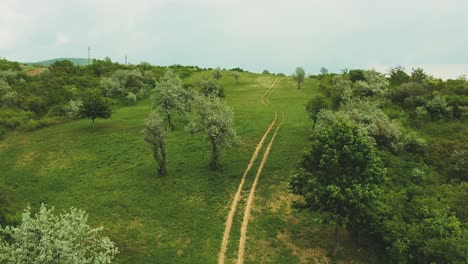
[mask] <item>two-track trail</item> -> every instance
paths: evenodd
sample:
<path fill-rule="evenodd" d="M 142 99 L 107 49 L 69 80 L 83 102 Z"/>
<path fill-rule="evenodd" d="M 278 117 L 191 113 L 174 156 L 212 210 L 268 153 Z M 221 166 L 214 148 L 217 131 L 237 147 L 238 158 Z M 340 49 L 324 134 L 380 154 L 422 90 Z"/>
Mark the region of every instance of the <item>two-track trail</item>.
<path fill-rule="evenodd" d="M 253 154 L 241 179 L 241 181 L 231 203 L 229 214 L 226 220 L 224 233 L 219 254 L 218 255 L 218 263 L 221 264 L 225 263 L 227 247 L 235 213 L 242 195 L 242 190 L 247 176 L 254 164 L 260 151 L 262 150 L 265 141 L 273 127 L 276 125 L 276 128 L 272 137 L 266 149 L 259 166 L 253 183 L 250 190 L 246 204 L 241 229 L 241 235 L 239 243 L 238 258 L 238 263 L 243 263 L 245 250 L 245 245 L 248 223 L 253 202 L 256 186 L 257 186 L 259 177 L 263 169 L 265 163 L 268 158 L 271 148 L 277 133 L 284 119 L 284 112 L 282 112 L 282 118 L 278 125 L 277 123 L 278 115 L 277 111 L 274 111 L 274 117 L 258 144 Z M 280 83 L 281 79 L 276 79 L 262 96 L 261 101 L 263 105 L 272 107 L 271 101 L 269 100 L 269 96 L 273 91 L 274 88 Z"/>

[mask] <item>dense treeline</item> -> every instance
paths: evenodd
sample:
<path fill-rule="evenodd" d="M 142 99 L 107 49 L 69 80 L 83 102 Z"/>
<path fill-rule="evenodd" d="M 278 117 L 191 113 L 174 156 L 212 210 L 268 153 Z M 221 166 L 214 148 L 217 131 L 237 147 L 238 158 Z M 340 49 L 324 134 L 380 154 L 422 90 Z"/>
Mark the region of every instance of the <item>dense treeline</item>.
<path fill-rule="evenodd" d="M 30 130 L 59 122 L 65 118 L 74 118 L 83 117 L 80 110 L 83 104 L 83 99 L 92 94 L 108 98 L 113 107 L 125 104 L 131 104 L 141 99 L 148 97 L 155 86 L 156 81 L 163 75 L 166 67 L 154 66 L 147 63 L 142 63 L 138 65 L 122 65 L 107 58 L 103 60 L 94 60 L 89 66 L 76 66 L 71 62 L 66 60 L 55 62 L 43 72 L 34 76 L 30 76 L 23 71 L 19 63 L 0 59 L 0 138 L 8 131 L 17 129 Z M 169 67 L 183 78 L 188 77 L 191 73 L 204 70 L 198 67 L 175 65 Z"/>
<path fill-rule="evenodd" d="M 313 98 L 306 107 L 314 123 L 312 131 L 312 146 L 304 155 L 304 160 L 299 169 L 293 173 L 291 184 L 292 191 L 304 197 L 303 207 L 323 214 L 323 220 L 348 228 L 361 243 L 385 249 L 385 259 L 392 263 L 468 263 L 468 203 L 467 168 L 468 136 L 468 81 L 465 77 L 444 81 L 428 75 L 421 69 L 414 69 L 409 75 L 401 68 L 394 68 L 386 76 L 372 70 L 349 70 L 337 75 L 324 72 L 318 76 L 324 97 Z M 361 149 L 353 146 L 358 142 L 370 139 L 378 156 L 374 158 L 382 161 L 385 181 L 371 188 L 363 187 L 370 176 L 376 173 L 375 169 L 367 172 L 369 166 Z M 366 132 L 368 139 L 346 133 L 355 125 Z M 341 166 L 351 166 L 349 170 L 341 171 L 342 167 L 331 168 L 330 164 Z M 337 182 L 333 177 L 337 172 L 343 178 Z M 330 197 L 324 201 L 322 195 Z"/>

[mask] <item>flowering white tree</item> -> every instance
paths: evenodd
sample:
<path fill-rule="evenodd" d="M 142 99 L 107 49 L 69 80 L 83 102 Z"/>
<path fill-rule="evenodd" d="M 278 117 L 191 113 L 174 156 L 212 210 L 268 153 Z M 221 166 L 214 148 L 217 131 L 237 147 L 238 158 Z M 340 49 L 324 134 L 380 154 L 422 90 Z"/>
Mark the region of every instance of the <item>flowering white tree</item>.
<path fill-rule="evenodd" d="M 174 128 L 172 121 L 172 112 L 175 111 L 183 112 L 186 108 L 184 100 L 186 91 L 182 88 L 182 80 L 170 69 L 168 69 L 163 77 L 156 85 L 155 89 L 155 93 L 153 97 L 153 108 L 158 110 L 165 115 L 168 122 L 169 130 Z"/>
<path fill-rule="evenodd" d="M 236 131 L 234 125 L 234 115 L 230 108 L 219 97 L 213 96 L 197 96 L 195 100 L 196 114 L 195 118 L 192 119 L 188 125 L 187 129 L 192 133 L 204 130 L 212 146 L 212 158 L 210 164 L 211 170 L 218 170 L 220 167 L 219 161 L 221 152 L 221 146 L 224 145 L 229 145 L 228 146 L 237 141 Z"/>
<path fill-rule="evenodd" d="M 144 139 L 147 143 L 151 145 L 153 149 L 153 157 L 157 162 L 159 166 L 158 175 L 163 176 L 167 174 L 167 160 L 166 141 L 165 139 L 166 135 L 166 131 L 164 127 L 162 118 L 157 111 L 153 111 L 145 121 L 145 127 L 143 131 L 144 135 Z"/>
<path fill-rule="evenodd" d="M 88 217 L 83 210 L 71 208 L 69 212 L 65 212 L 57 216 L 53 214 L 53 209 L 48 209 L 43 203 L 37 215 L 31 216 L 30 207 L 25 210 L 22 215 L 22 220 L 18 227 L 8 226 L 4 228 L 0 228 L 0 233 L 10 238 L 7 240 L 0 239 L 0 263 L 50 263 L 54 264 L 97 263 L 111 263 L 119 251 L 114 244 L 109 238 L 101 236 L 102 227 L 96 228 L 92 228 L 86 224 Z"/>

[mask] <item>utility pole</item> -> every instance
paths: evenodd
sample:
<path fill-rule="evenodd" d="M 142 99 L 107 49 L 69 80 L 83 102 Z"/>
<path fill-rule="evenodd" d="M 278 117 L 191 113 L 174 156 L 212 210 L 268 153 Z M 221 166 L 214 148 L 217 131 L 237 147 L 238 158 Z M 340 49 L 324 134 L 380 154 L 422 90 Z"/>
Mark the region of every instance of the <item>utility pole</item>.
<path fill-rule="evenodd" d="M 89 45 L 88 48 L 88 65 L 91 64 L 90 57 L 90 53 L 91 49 Z"/>
<path fill-rule="evenodd" d="M 125 54 L 125 65 L 127 65 L 127 54 Z"/>

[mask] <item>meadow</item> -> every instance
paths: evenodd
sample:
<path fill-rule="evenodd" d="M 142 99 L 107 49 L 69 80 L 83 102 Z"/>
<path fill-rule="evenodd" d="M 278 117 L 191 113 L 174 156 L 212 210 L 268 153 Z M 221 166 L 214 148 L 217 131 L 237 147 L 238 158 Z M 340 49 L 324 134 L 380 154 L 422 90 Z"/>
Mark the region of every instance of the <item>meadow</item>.
<path fill-rule="evenodd" d="M 35 210 L 43 202 L 59 211 L 74 207 L 86 210 L 89 215 L 89 223 L 94 226 L 104 226 L 104 232 L 120 249 L 117 263 L 216 263 L 224 227 L 231 200 L 239 184 L 240 179 L 258 142 L 273 118 L 273 108 L 262 105 L 261 97 L 277 78 L 284 78 L 270 95 L 271 104 L 285 113 L 285 120 L 279 132 L 258 184 L 247 236 L 245 263 L 299 263 L 330 262 L 329 254 L 333 243 L 331 228 L 313 222 L 310 215 L 291 209 L 291 201 L 298 198 L 289 193 L 287 185 L 291 171 L 297 166 L 307 145 L 307 139 L 311 129 L 311 122 L 305 110 L 305 103 L 320 92 L 317 79 L 306 79 L 302 89 L 298 89 L 291 78 L 247 73 L 241 73 L 240 84 L 236 83 L 230 72 L 226 71 L 220 81 L 225 90 L 226 100 L 234 112 L 239 143 L 224 150 L 222 158 L 223 169 L 218 172 L 209 171 L 210 145 L 202 134 L 191 135 L 185 131 L 183 118 L 177 115 L 174 121 L 176 127 L 167 138 L 169 176 L 161 177 L 156 176 L 156 165 L 151 154 L 151 148 L 144 142 L 142 134 L 143 123 L 151 109 L 151 99 L 146 99 L 135 104 L 117 109 L 109 120 L 97 120 L 95 130 L 88 119 L 76 120 L 30 132 L 13 132 L 0 142 L 0 183 L 7 188 L 13 210 L 19 212 L 29 204 Z M 343 248 L 335 259 L 340 263 L 375 262 L 375 256 L 357 247 L 346 233 L 343 239 Z M 242 212 L 242 203 L 235 216 L 227 254 L 228 262 L 236 258 Z M 211 72 L 201 72 L 184 79 L 185 84 L 194 83 Z M 256 170 L 255 166 L 246 178 L 246 190 L 250 189 Z M 248 194 L 243 191 L 242 202 Z"/>

